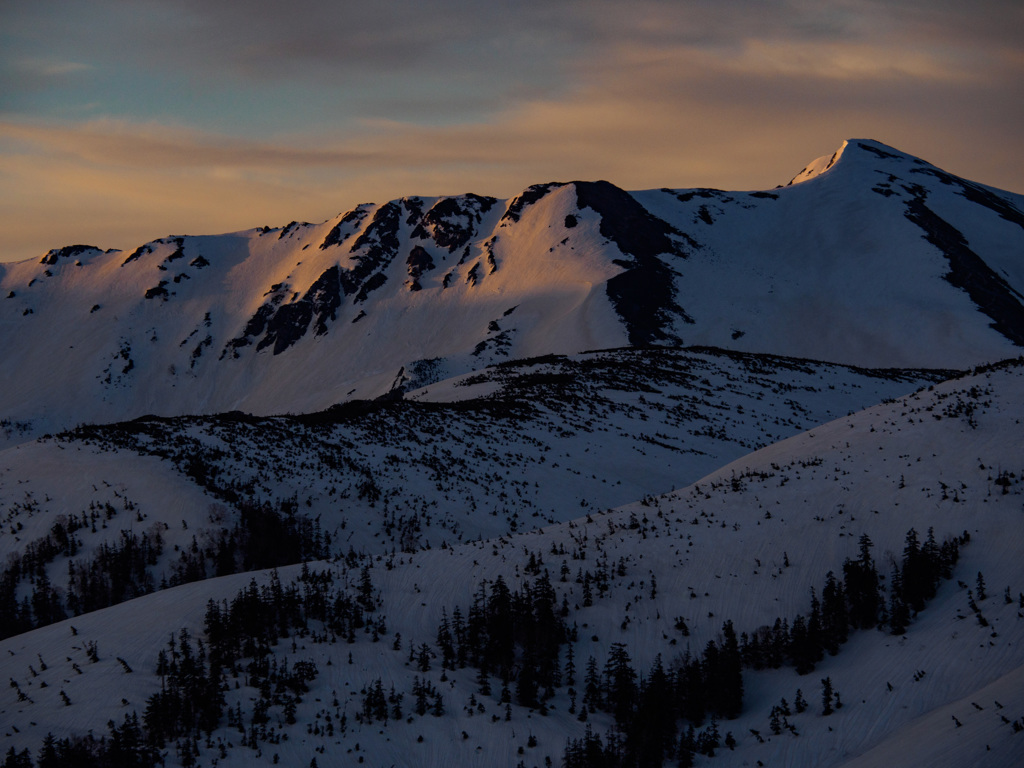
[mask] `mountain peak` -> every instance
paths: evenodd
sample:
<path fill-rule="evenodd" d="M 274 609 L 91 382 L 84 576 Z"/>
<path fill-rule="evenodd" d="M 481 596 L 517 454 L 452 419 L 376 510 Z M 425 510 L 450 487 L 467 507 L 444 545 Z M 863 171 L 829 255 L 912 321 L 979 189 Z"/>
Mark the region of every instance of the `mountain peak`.
<path fill-rule="evenodd" d="M 786 186 L 802 183 L 818 177 L 836 166 L 842 158 L 867 160 L 876 166 L 879 160 L 889 161 L 910 162 L 915 165 L 930 165 L 922 160 L 876 140 L 868 139 L 851 138 L 844 141 L 836 151 L 831 154 L 820 157 L 810 163 L 788 182 Z"/>
<path fill-rule="evenodd" d="M 832 154 L 819 157 L 814 160 L 806 166 L 787 183 L 786 186 L 797 184 L 813 179 L 829 170 L 839 159 L 849 144 L 850 140 L 843 142 L 841 146 Z"/>

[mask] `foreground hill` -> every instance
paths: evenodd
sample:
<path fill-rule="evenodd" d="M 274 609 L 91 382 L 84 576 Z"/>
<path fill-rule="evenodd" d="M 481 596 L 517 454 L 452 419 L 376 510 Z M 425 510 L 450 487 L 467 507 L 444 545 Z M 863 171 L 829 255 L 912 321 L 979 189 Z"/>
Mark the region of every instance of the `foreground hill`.
<path fill-rule="evenodd" d="M 160 732 L 166 764 L 268 764 L 542 765 L 574 760 L 583 745 L 603 759 L 652 743 L 675 765 L 685 749 L 701 765 L 1015 765 L 1024 731 L 1024 568 L 1021 563 L 1024 460 L 1018 439 L 1024 411 L 1024 366 L 1016 360 L 830 422 L 745 456 L 680 490 L 528 533 L 416 552 L 346 558 L 260 574 L 252 587 L 245 573 L 186 585 L 0 641 L 0 667 L 11 683 L 0 695 L 5 744 L 36 752 L 46 734 L 105 733 L 111 720 L 123 745 L 131 735 L 131 712 Z M 221 694 L 204 697 L 220 715 L 208 721 L 190 719 L 158 692 L 194 690 L 211 676 Z M 713 692 L 732 689 L 730 664 L 741 663 L 742 693 L 739 709 Z M 535 685 L 553 651 L 559 681 Z M 541 646 L 524 628 L 542 626 L 555 647 Z M 865 600 L 878 586 L 880 602 L 865 614 Z M 663 722 L 683 701 L 689 715 Z M 665 684 L 674 692 L 670 699 L 652 699 Z M 657 719 L 641 708 L 659 700 Z M 495 621 L 511 621 L 505 635 Z M 610 735 L 618 719 L 622 738 Z"/>
<path fill-rule="evenodd" d="M 707 345 L 871 367 L 962 368 L 1011 356 L 1024 344 L 1024 198 L 964 180 L 877 142 L 851 139 L 831 157 L 814 163 L 787 187 L 759 192 L 666 189 L 628 193 L 606 182 L 541 183 L 506 201 L 473 194 L 447 198 L 408 197 L 381 205 L 366 204 L 321 224 L 293 223 L 216 236 L 171 236 L 123 252 L 78 245 L 52 250 L 39 260 L 0 265 L 0 338 L 5 364 L 0 372 L 0 431 L 10 442 L 84 423 L 111 422 L 152 414 L 167 416 L 240 410 L 261 415 L 322 410 L 336 403 L 411 389 L 504 360 L 646 344 Z"/>

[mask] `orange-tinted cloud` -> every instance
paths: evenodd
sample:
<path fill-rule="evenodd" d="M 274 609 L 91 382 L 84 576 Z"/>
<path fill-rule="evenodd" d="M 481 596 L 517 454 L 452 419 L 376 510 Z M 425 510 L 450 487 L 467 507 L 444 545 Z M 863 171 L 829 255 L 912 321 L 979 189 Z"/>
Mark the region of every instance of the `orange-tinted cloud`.
<path fill-rule="evenodd" d="M 810 160 L 853 136 L 872 136 L 984 183 L 1024 192 L 1024 159 L 1016 149 L 1024 116 L 1024 56 L 1009 29 L 1024 18 L 1018 3 L 985 2 L 988 13 L 953 2 L 850 0 L 829 3 L 671 2 L 520 3 L 477 12 L 476 5 L 454 0 L 435 4 L 365 4 L 345 15 L 334 5 L 305 0 L 287 25 L 275 3 L 233 17 L 234 4 L 182 3 L 190 15 L 176 20 L 194 31 L 191 39 L 147 31 L 140 66 L 155 70 L 176 45 L 182 70 L 220 85 L 195 84 L 197 89 L 228 88 L 234 77 L 267 89 L 257 100 L 244 90 L 247 107 L 276 115 L 276 131 L 237 122 L 230 99 L 214 121 L 188 109 L 175 117 L 93 111 L 94 117 L 0 109 L 0 260 L 30 257 L 50 247 L 81 241 L 124 249 L 169 233 L 218 232 L 297 219 L 321 220 L 362 201 L 470 191 L 508 197 L 529 184 L 552 180 L 605 178 L 627 188 L 706 186 L 753 189 L 784 183 Z M 67 58 L 38 59 L 36 69 L 58 79 L 101 76 L 103 67 L 81 64 L 70 53 Z M 343 43 L 357 29 L 379 44 L 371 52 Z"/>

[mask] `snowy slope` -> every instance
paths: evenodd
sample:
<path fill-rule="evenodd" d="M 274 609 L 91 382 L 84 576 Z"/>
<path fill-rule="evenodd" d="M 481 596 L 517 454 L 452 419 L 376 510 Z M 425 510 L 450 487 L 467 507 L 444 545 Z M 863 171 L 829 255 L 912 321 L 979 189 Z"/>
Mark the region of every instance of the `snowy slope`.
<path fill-rule="evenodd" d="M 312 660 L 319 671 L 290 726 L 276 706 L 269 711 L 276 739 L 242 747 L 238 730 L 222 723 L 199 749 L 204 764 L 226 746 L 219 764 L 308 764 L 313 758 L 333 764 L 502 765 L 558 763 L 568 738 L 582 737 L 586 726 L 570 713 L 568 689 L 559 687 L 546 716 L 513 704 L 508 721 L 497 693 L 479 694 L 472 668 L 443 673 L 437 659 L 425 673 L 409 662 L 409 644 L 433 644 L 442 608 L 468 607 L 481 581 L 501 575 L 514 590 L 531 578 L 528 561 L 539 559 L 580 633 L 573 645 L 579 678 L 591 655 L 602 668 L 613 643 L 625 643 L 633 663 L 644 674 L 659 653 L 665 665 L 717 638 L 726 618 L 744 633 L 809 610 L 810 592 L 857 554 L 859 536 L 868 534 L 881 572 L 900 555 L 907 531 L 934 529 L 937 540 L 969 533 L 952 576 L 900 637 L 879 629 L 853 632 L 848 642 L 803 677 L 790 668 L 744 672 L 744 706 L 739 718 L 718 723 L 738 744 L 699 764 L 746 765 L 1016 765 L 1022 741 L 1012 724 L 1024 720 L 1024 618 L 1016 596 L 1024 590 L 1022 505 L 1024 461 L 1019 438 L 1024 409 L 1024 367 L 1019 360 L 932 387 L 839 419 L 740 458 L 681 490 L 537 531 L 440 549 L 329 564 L 337 581 L 356 585 L 361 567 L 368 566 L 389 628 L 379 643 L 364 635 L 333 643 L 316 628 L 274 647 L 275 660 Z M 179 587 L 0 642 L 1 671 L 16 684 L 0 693 L 5 745 L 35 750 L 47 731 L 60 735 L 89 728 L 102 732 L 108 719 L 119 720 L 160 688 L 154 660 L 170 633 L 184 626 L 199 636 L 207 599 L 230 599 L 250 578 L 245 574 Z M 366 686 L 377 678 L 405 693 L 408 712 L 413 676 L 428 679 L 444 693 L 446 713 L 370 724 L 354 722 Z M 784 698 L 792 704 L 800 688 L 810 707 L 786 718 L 796 732 L 771 733 L 769 712 Z M 586 608 L 575 573 L 611 568 L 608 589 Z M 240 708 L 247 723 L 259 692 L 229 677 L 228 706 Z M 823 717 L 820 680 L 827 676 L 842 697 L 843 707 Z M 593 713 L 588 724 L 602 736 L 612 724 L 608 714 Z M 97 641 L 100 660 L 90 664 L 84 650 L 88 641 Z M 169 766 L 181 763 L 172 744 L 166 751 Z M 979 572 L 989 587 L 986 598 L 975 587 Z M 689 636 L 675 628 L 676 616 L 685 618 Z M 569 564 L 569 579 L 558 579 L 562 559 Z M 284 583 L 297 576 L 298 568 L 280 571 Z M 348 715 L 345 733 L 336 728 L 343 710 Z M 330 714 L 332 736 L 322 728 Z"/>
<path fill-rule="evenodd" d="M 680 487 L 747 453 L 827 421 L 948 377 L 948 372 L 855 369 L 801 360 L 709 350 L 628 349 L 566 357 L 551 356 L 497 366 L 410 392 L 407 400 L 357 404 L 319 414 L 259 419 L 230 414 L 201 418 L 150 419 L 106 426 L 86 426 L 55 439 L 19 445 L 0 452 L 0 561 L 30 552 L 59 523 L 101 510 L 97 523 L 75 531 L 76 551 L 56 554 L 45 567 L 51 584 L 66 592 L 69 588 L 69 562 L 93 556 L 101 546 L 119 543 L 124 531 L 161 539 L 164 547 L 150 567 L 153 584 L 174 583 L 182 549 L 215 547 L 222 532 L 239 522 L 241 504 L 269 503 L 278 510 L 288 503 L 332 537 L 334 553 L 407 551 L 521 532 Z M 23 574 L 17 594 L 29 598 L 33 587 Z"/>
<path fill-rule="evenodd" d="M 0 264 L 0 338 L 6 361 L 0 372 L 0 436 L 9 443 L 83 423 L 111 422 L 151 413 L 168 416 L 241 410 L 259 414 L 315 411 L 345 400 L 376 397 L 397 387 L 411 389 L 504 360 L 633 345 L 708 345 L 864 366 L 961 368 L 1014 355 L 1024 342 L 1024 198 L 950 176 L 923 161 L 873 141 L 852 140 L 789 186 L 768 192 L 662 189 L 629 194 L 606 182 L 541 183 L 504 202 L 472 194 L 448 198 L 405 198 L 380 205 L 366 204 L 321 224 L 299 223 L 214 236 L 171 236 L 122 252 L 72 245 L 18 264 Z"/>
<path fill-rule="evenodd" d="M 692 326 L 676 323 L 676 331 L 689 343 L 767 349 L 814 358 L 875 365 L 968 365 L 1018 354 L 1024 295 L 1024 199 L 952 177 L 921 160 L 875 142 L 851 139 L 833 156 L 819 160 L 789 186 L 766 193 L 748 194 L 713 190 L 651 191 L 636 196 L 654 214 L 670 219 L 702 245 L 678 268 L 681 274 L 676 300 L 696 321 Z M 992 325 L 1000 324 L 1006 335 L 992 337 Z"/>

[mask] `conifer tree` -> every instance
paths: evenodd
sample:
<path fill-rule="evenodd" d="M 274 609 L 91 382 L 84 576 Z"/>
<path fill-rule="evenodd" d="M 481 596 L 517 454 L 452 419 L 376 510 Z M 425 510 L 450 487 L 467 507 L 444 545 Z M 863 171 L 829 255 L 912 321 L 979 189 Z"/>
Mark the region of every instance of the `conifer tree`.
<path fill-rule="evenodd" d="M 837 655 L 840 645 L 846 642 L 848 638 L 849 615 L 847 610 L 845 593 L 842 584 L 837 581 L 833 572 L 829 571 L 826 577 L 826 583 L 822 593 L 822 609 L 823 639 L 824 649 L 831 655 Z"/>
<path fill-rule="evenodd" d="M 878 574 L 870 554 L 873 544 L 867 534 L 862 534 L 859 541 L 859 551 L 860 557 L 856 560 L 846 560 L 843 567 L 845 592 L 850 605 L 850 624 L 856 628 L 868 629 L 876 626 L 881 602 Z"/>
<path fill-rule="evenodd" d="M 902 575 L 894 566 L 891 577 L 888 617 L 891 635 L 901 635 L 905 633 L 910 620 L 909 609 L 904 599 L 905 589 Z"/>
<path fill-rule="evenodd" d="M 731 620 L 727 620 L 723 626 L 722 632 L 723 640 L 719 656 L 719 668 L 717 674 L 717 694 L 716 709 L 719 714 L 728 719 L 733 719 L 739 716 L 742 709 L 743 691 L 742 668 L 742 659 L 735 631 Z"/>
<path fill-rule="evenodd" d="M 833 689 L 830 677 L 827 677 L 821 680 L 822 686 L 823 715 L 827 716 L 833 713 Z"/>
<path fill-rule="evenodd" d="M 802 693 L 802 689 L 797 689 L 796 694 L 794 701 L 794 707 L 797 713 L 801 713 L 805 711 L 807 707 L 807 703 Z"/>
<path fill-rule="evenodd" d="M 617 724 L 621 727 L 627 722 L 634 708 L 637 694 L 636 672 L 631 666 L 631 661 L 625 643 L 613 643 L 609 651 L 609 656 L 604 669 L 606 699 Z"/>
<path fill-rule="evenodd" d="M 12 745 L 8 750 L 2 768 L 34 768 L 29 750 L 25 749 L 21 752 L 16 752 Z"/>
<path fill-rule="evenodd" d="M 601 708 L 603 701 L 603 696 L 601 683 L 598 671 L 597 660 L 592 656 L 588 658 L 584 682 L 584 691 L 583 704 L 593 710 Z"/>

